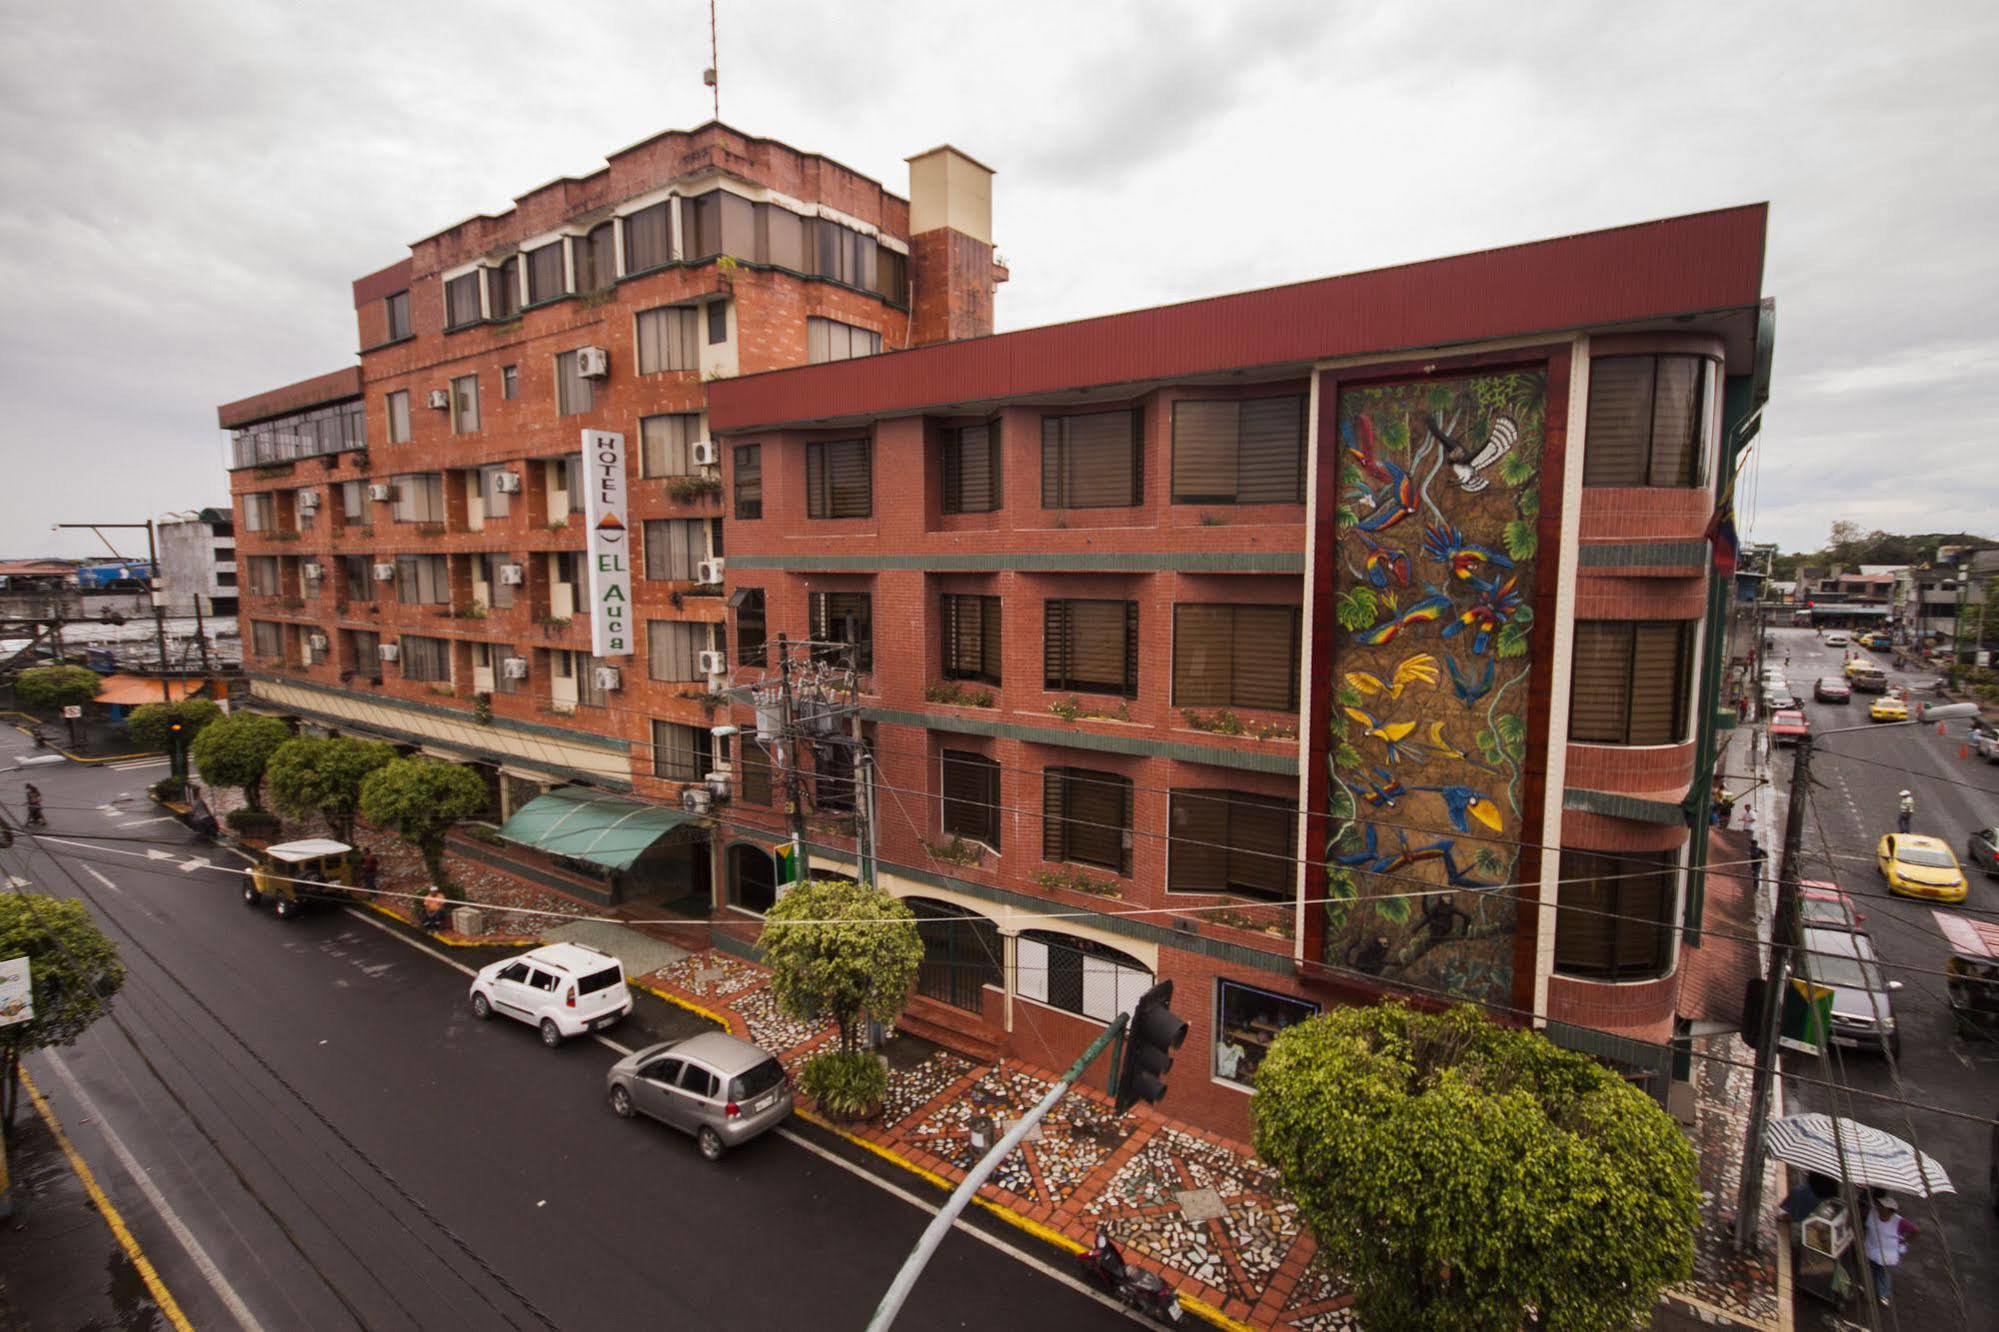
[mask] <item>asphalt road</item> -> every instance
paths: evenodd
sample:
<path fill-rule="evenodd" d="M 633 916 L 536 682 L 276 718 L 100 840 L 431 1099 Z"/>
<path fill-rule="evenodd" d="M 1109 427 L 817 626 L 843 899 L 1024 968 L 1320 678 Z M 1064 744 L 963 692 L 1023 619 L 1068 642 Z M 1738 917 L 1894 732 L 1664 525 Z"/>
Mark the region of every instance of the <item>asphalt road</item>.
<path fill-rule="evenodd" d="M 1806 825 L 1807 877 L 1830 878 L 1855 895 L 1889 977 L 1904 982 L 1893 1003 L 1903 1039 L 1899 1061 L 1847 1050 L 1820 1060 L 1788 1057 L 1785 1070 L 1903 1099 L 1905 1106 L 1786 1080 L 1786 1101 L 1791 1109 L 1837 1112 L 1917 1142 L 1945 1168 L 1959 1191 L 1929 1200 L 1902 1198 L 1903 1214 L 1923 1228 L 1897 1277 L 1894 1305 L 1877 1311 L 1881 1328 L 1990 1327 L 1999 1303 L 1999 1224 L 1989 1178 L 1994 1142 L 1991 1128 L 1936 1112 L 1939 1108 L 1991 1119 L 1999 1116 L 1999 1043 L 1954 1034 L 1940 970 L 1949 954 L 1931 912 L 1969 909 L 1999 920 L 1999 882 L 1972 870 L 1970 896 L 1961 909 L 1890 897 L 1873 861 L 1880 834 L 1894 830 L 1898 794 L 1906 786 L 1918 800 L 1913 830 L 1942 837 L 1963 857 L 1965 839 L 1976 829 L 1999 824 L 1999 767 L 1959 756 L 1967 723 L 1950 721 L 1942 738 L 1933 725 L 1866 729 L 1836 736 L 1823 734 L 1838 727 L 1870 727 L 1866 711 L 1874 696 L 1857 694 L 1850 705 L 1805 703 L 1816 736 L 1813 773 L 1817 790 Z M 1778 629 L 1774 662 L 1789 654 L 1792 691 L 1809 701 L 1814 679 L 1839 673 L 1844 649 L 1825 647 L 1809 629 Z M 1935 700 L 1933 676 L 1891 672 L 1891 683 L 1910 686 L 1914 701 Z M 1828 1326 L 1825 1307 L 1807 1299 L 1798 1306 L 1802 1326 Z M 1887 667 L 1888 654 L 1868 654 Z"/>
<path fill-rule="evenodd" d="M 55 895 L 87 897 L 121 950 L 130 975 L 115 1010 L 71 1049 L 31 1056 L 28 1066 L 195 1327 L 362 1328 L 669 1326 L 860 1328 L 931 1215 L 894 1181 L 875 1178 L 820 1135 L 766 1136 L 710 1166 L 687 1138 L 653 1123 L 617 1121 L 603 1102 L 602 1076 L 617 1054 L 587 1039 L 547 1052 L 528 1026 L 470 1017 L 464 975 L 367 918 L 329 910 L 287 923 L 241 905 L 237 876 L 181 866 L 192 853 L 231 863 L 228 853 L 193 847 L 175 822 L 154 822 L 143 791 L 162 771 L 61 767 L 28 773 L 45 794 L 53 839 L 0 857 L 0 867 Z M 906 1307 L 898 1327 L 992 1329 L 1129 1327 L 1127 1316 L 1030 1264 L 1065 1262 L 1051 1251 L 1024 1260 L 977 1224 L 948 1237 Z M 18 814 L 23 774 L 0 774 L 0 799 Z M 0 765 L 28 751 L 10 729 L 0 733 Z M 77 1272 L 80 1293 L 104 1284 L 102 1260 Z M 158 1198 L 150 1200 L 120 1156 L 136 1164 Z M 610 1036 L 634 1044 L 648 1033 L 618 1028 Z M 662 1005 L 655 1031 L 673 1027 Z"/>

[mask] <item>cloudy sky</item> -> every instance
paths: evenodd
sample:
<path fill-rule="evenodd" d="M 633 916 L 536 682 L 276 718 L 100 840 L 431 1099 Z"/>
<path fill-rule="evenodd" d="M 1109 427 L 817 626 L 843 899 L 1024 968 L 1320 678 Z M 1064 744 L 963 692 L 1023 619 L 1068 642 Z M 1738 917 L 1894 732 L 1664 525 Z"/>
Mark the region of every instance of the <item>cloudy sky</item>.
<path fill-rule="evenodd" d="M 1988 4 L 1442 5 L 1408 1 L 891 3 L 719 0 L 724 120 L 826 154 L 906 191 L 904 156 L 948 140 L 996 168 L 996 235 L 1015 276 L 998 300 L 1003 330 L 1764 199 L 1774 206 L 1765 291 L 1780 303 L 1775 388 L 1745 509 L 1755 539 L 1813 549 L 1838 517 L 1889 530 L 1999 530 L 1999 266 L 1992 255 L 1999 198 L 1999 8 Z M 561 4 L 127 0 L 52 5 L 0 0 L 0 459 L 0 555 L 90 553 L 88 536 L 47 531 L 53 520 L 132 520 L 227 499 L 215 404 L 352 363 L 356 339 L 348 283 L 407 253 L 407 243 L 560 175 L 588 173 L 619 146 L 707 119 L 707 7 L 692 0 Z"/>

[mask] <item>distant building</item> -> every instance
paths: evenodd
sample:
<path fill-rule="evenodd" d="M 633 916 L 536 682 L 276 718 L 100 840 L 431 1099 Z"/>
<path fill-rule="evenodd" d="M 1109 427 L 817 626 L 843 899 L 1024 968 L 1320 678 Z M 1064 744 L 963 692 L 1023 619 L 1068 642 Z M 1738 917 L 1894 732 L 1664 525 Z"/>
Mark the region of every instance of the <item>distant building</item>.
<path fill-rule="evenodd" d="M 234 616 L 238 604 L 234 530 L 230 508 L 208 508 L 170 517 L 157 525 L 161 604 L 169 616 L 186 616 L 195 614 L 197 597 L 201 615 Z"/>

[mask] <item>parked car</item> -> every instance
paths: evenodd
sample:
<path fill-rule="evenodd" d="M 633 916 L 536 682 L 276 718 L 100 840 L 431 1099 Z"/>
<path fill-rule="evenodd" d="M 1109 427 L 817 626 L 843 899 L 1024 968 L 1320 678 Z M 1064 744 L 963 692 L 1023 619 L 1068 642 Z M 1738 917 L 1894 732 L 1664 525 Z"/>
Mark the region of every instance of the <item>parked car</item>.
<path fill-rule="evenodd" d="M 1861 645 L 1872 650 L 1881 651 L 1888 651 L 1892 645 L 1892 641 L 1889 635 L 1880 631 L 1862 635 L 1859 641 Z"/>
<path fill-rule="evenodd" d="M 1988 827 L 1972 834 L 1967 841 L 1968 859 L 1972 865 L 1981 869 L 1989 876 L 1999 877 L 1999 827 Z"/>
<path fill-rule="evenodd" d="M 314 838 L 264 847 L 244 882 L 242 893 L 245 905 L 255 907 L 269 901 L 279 919 L 291 919 L 310 906 L 344 899 L 344 888 L 353 884 L 357 875 L 359 856 L 348 844 L 326 838 Z"/>
<path fill-rule="evenodd" d="M 1802 928 L 1818 928 L 1852 932 L 1860 929 L 1866 920 L 1866 914 L 1855 908 L 1849 895 L 1829 881 L 1806 880 L 1800 882 L 1799 923 Z"/>
<path fill-rule="evenodd" d="M 1868 715 L 1871 722 L 1902 722 L 1910 719 L 1907 704 L 1903 699 L 1893 696 L 1883 696 L 1871 705 Z"/>
<path fill-rule="evenodd" d="M 1999 731 L 1989 728 L 1981 728 L 1974 731 L 1971 743 L 1975 754 L 1989 762 L 1999 763 Z"/>
<path fill-rule="evenodd" d="M 1851 642 L 1849 635 L 1843 631 L 1833 631 L 1826 634 L 1824 641 L 1825 645 L 1831 647 L 1845 647 Z"/>
<path fill-rule="evenodd" d="M 1863 932 L 1806 928 L 1802 933 L 1803 945 L 1800 966 L 1814 982 L 1833 989 L 1830 1039 L 1835 1046 L 1881 1050 L 1898 1058 L 1900 1054 L 1899 1033 L 1891 999 L 1892 992 L 1901 989 L 1901 981 L 1884 980 L 1870 937 Z"/>
<path fill-rule="evenodd" d="M 1817 701 L 1831 703 L 1850 703 L 1853 690 L 1846 680 L 1836 677 L 1825 677 L 1817 680 L 1814 687 L 1814 696 Z"/>
<path fill-rule="evenodd" d="M 632 1011 L 633 1004 L 619 959 L 587 945 L 566 942 L 542 946 L 524 954 L 490 964 L 477 973 L 469 990 L 473 1014 L 482 1020 L 498 1013 L 537 1027 L 544 1045 L 554 1048 L 563 1040 L 614 1025 Z"/>
<path fill-rule="evenodd" d="M 1796 708 L 1798 702 L 1786 686 L 1778 685 L 1768 685 L 1763 692 L 1765 711 L 1772 713 Z"/>
<path fill-rule="evenodd" d="M 1794 744 L 1802 737 L 1809 734 L 1809 723 L 1803 711 L 1793 709 L 1775 712 L 1771 719 L 1769 731 L 1773 744 Z"/>
<path fill-rule="evenodd" d="M 1886 834 L 1880 840 L 1877 850 L 1877 865 L 1891 892 L 1907 896 L 1955 903 L 1964 901 L 1968 895 L 1968 882 L 1948 845 L 1939 838 L 1916 834 Z"/>
<path fill-rule="evenodd" d="M 1863 661 L 1857 670 L 1849 671 L 1848 678 L 1854 691 L 1880 694 L 1889 691 L 1889 676 L 1879 667 Z"/>
<path fill-rule="evenodd" d="M 606 1076 L 607 1097 L 614 1112 L 625 1119 L 641 1113 L 695 1136 L 703 1157 L 714 1162 L 726 1151 L 778 1126 L 792 1111 L 793 1099 L 783 1068 L 770 1052 L 732 1035 L 714 1031 L 683 1040 L 645 1047 L 618 1061 Z"/>

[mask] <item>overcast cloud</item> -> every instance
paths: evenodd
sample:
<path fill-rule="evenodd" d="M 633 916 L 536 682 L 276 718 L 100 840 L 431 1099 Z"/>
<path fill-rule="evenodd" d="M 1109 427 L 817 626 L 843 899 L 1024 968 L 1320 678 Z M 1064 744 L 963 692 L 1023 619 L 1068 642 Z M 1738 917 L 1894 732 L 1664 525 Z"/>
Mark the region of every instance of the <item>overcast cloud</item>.
<path fill-rule="evenodd" d="M 1015 275 L 997 301 L 1003 330 L 1760 200 L 1773 204 L 1765 290 L 1779 305 L 1775 389 L 1744 510 L 1755 538 L 1810 549 L 1839 517 L 1898 531 L 1970 529 L 1999 537 L 1999 342 L 1993 238 L 1999 180 L 1999 9 L 1990 5 L 1215 3 L 837 4 L 720 0 L 723 119 L 744 130 L 824 153 L 906 192 L 905 156 L 948 140 L 995 168 L 996 238 Z M 350 281 L 407 254 L 407 244 L 654 134 L 708 120 L 706 4 L 192 3 L 181 0 L 53 5 L 0 0 L 0 459 L 0 555 L 90 553 L 83 534 L 50 534 L 53 520 L 129 520 L 227 500 L 214 405 L 353 363 Z"/>

